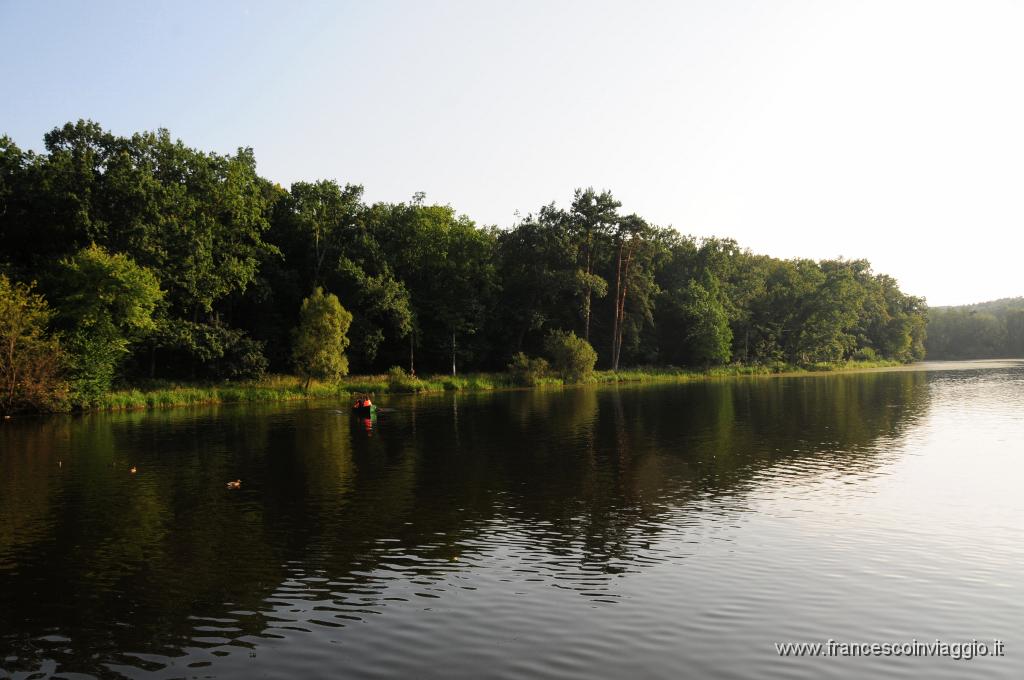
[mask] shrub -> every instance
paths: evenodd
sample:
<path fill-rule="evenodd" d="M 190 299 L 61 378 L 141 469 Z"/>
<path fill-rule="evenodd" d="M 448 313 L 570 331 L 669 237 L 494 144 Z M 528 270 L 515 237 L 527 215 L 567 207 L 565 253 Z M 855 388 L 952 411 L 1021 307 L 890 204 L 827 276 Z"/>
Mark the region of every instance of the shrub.
<path fill-rule="evenodd" d="M 233 380 L 259 380 L 263 378 L 268 367 L 268 361 L 264 354 L 264 343 L 251 338 L 238 330 L 238 336 L 234 343 L 225 348 L 222 374 L 226 377 Z"/>
<path fill-rule="evenodd" d="M 245 331 L 224 325 L 218 321 L 203 323 L 174 319 L 161 321 L 150 339 L 154 349 L 159 349 L 172 364 L 190 369 L 185 375 L 188 379 L 241 380 L 258 380 L 264 377 L 268 364 L 264 351 L 264 343 L 248 336 Z"/>
<path fill-rule="evenodd" d="M 576 336 L 574 332 L 554 331 L 547 336 L 544 345 L 545 351 L 550 358 L 554 369 L 566 382 L 578 382 L 590 378 L 597 360 L 597 354 L 589 342 Z"/>
<path fill-rule="evenodd" d="M 853 359 L 861 361 L 874 361 L 878 358 L 875 349 L 868 347 L 859 348 L 854 354 Z"/>
<path fill-rule="evenodd" d="M 388 380 L 388 390 L 391 392 L 418 392 L 426 389 L 426 384 L 414 376 L 407 374 L 405 370 L 397 365 L 389 369 L 387 376 Z"/>
<path fill-rule="evenodd" d="M 43 297 L 32 292 L 28 285 L 11 283 L 6 276 L 0 275 L 0 351 L 0 412 L 8 412 L 26 408 L 47 411 L 61 408 L 67 395 L 67 385 L 61 375 L 62 352 L 58 341 L 45 333 L 46 327 L 52 316 L 52 312 Z"/>
<path fill-rule="evenodd" d="M 547 360 L 539 357 L 532 358 L 519 351 L 512 359 L 507 368 L 515 384 L 523 386 L 535 386 L 541 382 L 549 370 L 549 364 Z"/>
<path fill-rule="evenodd" d="M 88 408 L 97 405 L 110 390 L 127 345 L 108 322 L 88 328 L 78 328 L 65 337 L 67 350 L 66 364 L 70 379 L 70 395 L 73 406 L 81 408 Z"/>

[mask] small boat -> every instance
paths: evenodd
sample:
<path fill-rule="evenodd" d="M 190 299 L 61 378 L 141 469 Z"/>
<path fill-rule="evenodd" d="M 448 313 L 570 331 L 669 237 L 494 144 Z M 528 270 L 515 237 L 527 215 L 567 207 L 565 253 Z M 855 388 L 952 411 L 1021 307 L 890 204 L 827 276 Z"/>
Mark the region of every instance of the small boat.
<path fill-rule="evenodd" d="M 362 402 L 358 402 L 353 405 L 352 410 L 353 415 L 364 418 L 371 418 L 375 416 L 377 412 L 377 405 L 370 403 L 367 405 Z"/>

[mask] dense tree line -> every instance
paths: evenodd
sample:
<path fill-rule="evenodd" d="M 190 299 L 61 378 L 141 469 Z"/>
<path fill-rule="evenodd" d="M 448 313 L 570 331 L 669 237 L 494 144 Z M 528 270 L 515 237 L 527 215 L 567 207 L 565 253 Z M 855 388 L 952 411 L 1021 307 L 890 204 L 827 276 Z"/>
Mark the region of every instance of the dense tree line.
<path fill-rule="evenodd" d="M 165 131 L 117 136 L 86 120 L 45 134 L 45 153 L 22 151 L 8 137 L 0 137 L 0 266 L 7 293 L 38 296 L 47 333 L 36 341 L 59 340 L 77 398 L 84 404 L 115 382 L 150 378 L 229 379 L 255 377 L 266 371 L 295 371 L 297 358 L 315 352 L 295 335 L 313 294 L 336 296 L 349 347 L 346 366 L 357 372 L 377 372 L 399 364 L 410 372 L 505 368 L 520 352 L 525 358 L 543 355 L 553 333 L 573 333 L 593 346 L 600 368 L 646 365 L 707 366 L 731 362 L 784 362 L 798 364 L 876 357 L 907 361 L 924 356 L 925 301 L 902 293 L 892 278 L 873 273 L 865 260 L 782 260 L 750 253 L 728 239 L 690 237 L 624 212 L 611 192 L 580 188 L 567 206 L 544 205 L 506 229 L 481 226 L 447 206 L 429 204 L 421 193 L 403 203 L 365 203 L 361 187 L 328 181 L 297 182 L 286 189 L 258 176 L 251 148 L 224 155 L 189 148 Z"/>
<path fill-rule="evenodd" d="M 963 359 L 1024 357 L 1024 298 L 1018 297 L 956 307 L 936 307 L 929 310 L 928 336 L 926 345 L 928 357 L 939 359 Z"/>

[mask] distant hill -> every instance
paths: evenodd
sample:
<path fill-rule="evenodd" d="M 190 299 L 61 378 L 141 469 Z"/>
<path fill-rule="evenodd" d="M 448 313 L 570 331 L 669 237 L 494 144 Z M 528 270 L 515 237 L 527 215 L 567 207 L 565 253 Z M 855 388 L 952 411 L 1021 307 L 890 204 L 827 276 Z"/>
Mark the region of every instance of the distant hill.
<path fill-rule="evenodd" d="M 928 358 L 943 359 L 1024 358 L 1024 297 L 1013 297 L 966 305 L 933 307 L 929 308 L 929 320 L 925 345 Z"/>

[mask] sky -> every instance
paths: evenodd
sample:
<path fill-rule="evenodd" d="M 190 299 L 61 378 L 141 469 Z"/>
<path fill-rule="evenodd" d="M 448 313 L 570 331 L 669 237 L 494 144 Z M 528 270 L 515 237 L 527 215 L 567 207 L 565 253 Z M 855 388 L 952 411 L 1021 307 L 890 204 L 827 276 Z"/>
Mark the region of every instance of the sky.
<path fill-rule="evenodd" d="M 260 174 L 282 184 L 327 178 L 364 185 L 367 201 L 406 201 L 418 190 L 481 223 L 506 227 L 551 201 L 567 206 L 576 187 L 610 189 L 625 211 L 691 235 L 733 237 L 742 247 L 779 257 L 862 258 L 935 306 L 1024 295 L 1024 40 L 1024 3 L 977 0 L 614 2 L 446 2 L 435 0 L 400 2 L 95 2 L 0 0 L 0 130 L 23 148 L 41 150 L 43 133 L 70 120 L 88 118 L 121 135 L 163 127 L 192 147 L 227 153 L 244 146 L 254 148 Z"/>

